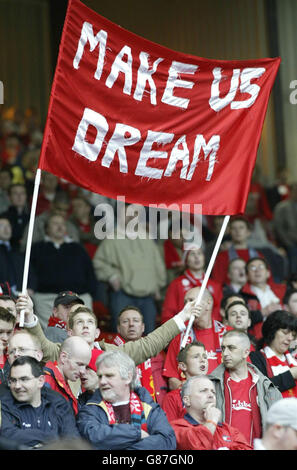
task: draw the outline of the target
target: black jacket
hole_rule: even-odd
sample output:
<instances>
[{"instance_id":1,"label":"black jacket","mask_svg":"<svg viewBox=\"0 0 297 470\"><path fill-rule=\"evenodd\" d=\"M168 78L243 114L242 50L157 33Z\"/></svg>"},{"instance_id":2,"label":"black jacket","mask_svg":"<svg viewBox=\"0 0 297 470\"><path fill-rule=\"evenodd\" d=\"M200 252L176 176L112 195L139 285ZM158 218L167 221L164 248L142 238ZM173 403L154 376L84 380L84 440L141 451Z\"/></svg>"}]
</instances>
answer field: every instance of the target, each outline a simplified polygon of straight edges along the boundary
<instances>
[{"instance_id":1,"label":"black jacket","mask_svg":"<svg viewBox=\"0 0 297 470\"><path fill-rule=\"evenodd\" d=\"M45 293L56 293L68 290L71 290L79 294L90 293L93 298L96 293L96 287L97 281L91 259L83 246L76 242L64 243L57 249L51 241L42 241L33 243L32 248L30 270L29 271L36 283L34 290Z\"/></svg>"},{"instance_id":2,"label":"black jacket","mask_svg":"<svg viewBox=\"0 0 297 470\"><path fill-rule=\"evenodd\" d=\"M41 390L41 401L40 414L36 413L37 409L35 409L29 404L16 401L10 391L6 393L1 394L0 401L0 421L1 425L0 432L1 436L7 439L12 439L20 445L24 445L31 448L42 445L52 440L62 437L79 437L79 433L77 429L74 414L68 401L58 393L45 386Z\"/></svg>"}]
</instances>

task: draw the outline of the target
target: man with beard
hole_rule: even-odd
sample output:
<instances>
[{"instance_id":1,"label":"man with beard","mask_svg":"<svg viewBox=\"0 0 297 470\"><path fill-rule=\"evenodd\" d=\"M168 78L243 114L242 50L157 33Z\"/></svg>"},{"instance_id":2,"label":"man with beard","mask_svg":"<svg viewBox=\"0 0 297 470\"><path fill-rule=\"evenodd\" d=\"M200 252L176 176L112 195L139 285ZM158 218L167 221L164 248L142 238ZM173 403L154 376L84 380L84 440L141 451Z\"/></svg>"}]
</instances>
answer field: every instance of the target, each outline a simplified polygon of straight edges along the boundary
<instances>
[{"instance_id":1,"label":"man with beard","mask_svg":"<svg viewBox=\"0 0 297 470\"><path fill-rule=\"evenodd\" d=\"M90 442L95 449L106 450L172 450L176 448L176 442L174 433L162 409L154 401L145 388L138 386L135 362L121 350L106 352L100 355L96 361L99 384L99 388L88 402L79 412L77 422L81 435Z\"/></svg>"}]
</instances>

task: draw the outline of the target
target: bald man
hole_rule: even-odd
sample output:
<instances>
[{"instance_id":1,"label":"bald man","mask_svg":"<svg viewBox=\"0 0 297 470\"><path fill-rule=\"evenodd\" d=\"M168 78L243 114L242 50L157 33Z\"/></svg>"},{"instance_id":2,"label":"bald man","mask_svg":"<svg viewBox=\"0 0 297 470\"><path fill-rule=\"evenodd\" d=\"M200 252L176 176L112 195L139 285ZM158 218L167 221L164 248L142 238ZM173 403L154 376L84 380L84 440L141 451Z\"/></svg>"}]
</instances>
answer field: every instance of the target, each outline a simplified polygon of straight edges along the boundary
<instances>
[{"instance_id":1,"label":"bald man","mask_svg":"<svg viewBox=\"0 0 297 470\"><path fill-rule=\"evenodd\" d=\"M48 385L50 387L63 395L71 403L74 413L77 414L78 410L78 405L77 396L74 395L69 383L70 381L75 382L85 375L87 367L91 359L91 348L85 339L77 336L71 336L62 343L59 355L58 360L54 362L47 362L44 369L45 375L45 381Z\"/></svg>"}]
</instances>

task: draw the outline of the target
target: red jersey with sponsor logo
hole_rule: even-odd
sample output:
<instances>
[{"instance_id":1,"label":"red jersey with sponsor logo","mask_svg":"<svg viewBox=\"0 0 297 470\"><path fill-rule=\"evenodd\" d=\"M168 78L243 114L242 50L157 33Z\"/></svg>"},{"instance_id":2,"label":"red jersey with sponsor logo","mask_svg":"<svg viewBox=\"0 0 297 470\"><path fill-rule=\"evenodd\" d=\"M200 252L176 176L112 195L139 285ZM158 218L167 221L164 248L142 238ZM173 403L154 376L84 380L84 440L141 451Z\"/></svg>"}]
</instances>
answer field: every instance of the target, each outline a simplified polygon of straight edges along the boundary
<instances>
[{"instance_id":1,"label":"red jersey with sponsor logo","mask_svg":"<svg viewBox=\"0 0 297 470\"><path fill-rule=\"evenodd\" d=\"M231 391L232 400L231 404L231 408L230 419L229 424L233 427L239 429L249 443L251 441L252 425L252 411L250 394L250 390L253 384L251 374L249 373L247 378L238 382L235 381L229 377L227 383L228 386Z\"/></svg>"}]
</instances>

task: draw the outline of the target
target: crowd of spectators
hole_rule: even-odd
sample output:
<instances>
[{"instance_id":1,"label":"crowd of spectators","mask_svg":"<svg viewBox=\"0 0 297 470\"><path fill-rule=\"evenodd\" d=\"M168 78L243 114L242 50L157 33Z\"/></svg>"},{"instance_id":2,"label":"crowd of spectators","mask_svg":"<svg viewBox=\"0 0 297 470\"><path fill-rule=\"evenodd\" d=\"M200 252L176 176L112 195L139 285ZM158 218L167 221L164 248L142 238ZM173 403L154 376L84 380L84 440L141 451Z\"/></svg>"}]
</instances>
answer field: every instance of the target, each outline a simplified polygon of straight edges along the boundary
<instances>
[{"instance_id":1,"label":"crowd of spectators","mask_svg":"<svg viewBox=\"0 0 297 470\"><path fill-rule=\"evenodd\" d=\"M138 205L126 205L123 224L114 200L90 192L43 171L39 192L34 226L27 293L22 293L22 279L34 182L42 141L43 129L36 110L32 108L24 112L11 108L3 110L0 119L0 385L1 419L0 444L5 447L6 438L15 442L15 448L40 448L62 438L76 440L86 449L212 449L249 450L268 447L270 437L278 448L297 448L297 441L285 429L297 430L297 418L279 409L269 421L269 409L276 402L297 397L297 183L288 181L288 171L281 169L274 184L267 186L262 183L258 166L254 170L245 214L231 217L200 304L195 304L224 216L202 216L202 246L193 244L184 250L184 234L174 235L169 217L167 238L150 239L148 225L145 237L135 238L130 224ZM96 226L103 218L94 210L99 203L108 204L119 229L113 238L96 236ZM185 348L180 348L191 313L195 318ZM19 311L26 312L24 329L19 326Z\"/></svg>"}]
</instances>

